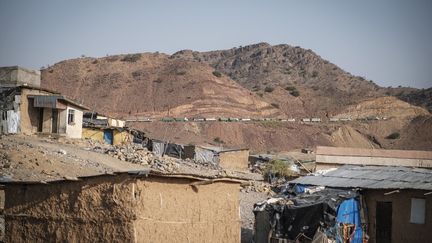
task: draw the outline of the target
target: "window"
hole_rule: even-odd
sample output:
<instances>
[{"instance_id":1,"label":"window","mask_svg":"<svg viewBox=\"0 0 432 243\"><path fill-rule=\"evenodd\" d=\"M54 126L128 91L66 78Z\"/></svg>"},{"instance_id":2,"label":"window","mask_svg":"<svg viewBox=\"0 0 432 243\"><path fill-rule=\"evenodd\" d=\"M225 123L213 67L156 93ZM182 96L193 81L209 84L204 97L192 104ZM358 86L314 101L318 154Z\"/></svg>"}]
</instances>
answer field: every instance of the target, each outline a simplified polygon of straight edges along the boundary
<instances>
[{"instance_id":1,"label":"window","mask_svg":"<svg viewBox=\"0 0 432 243\"><path fill-rule=\"evenodd\" d=\"M425 222L425 209L426 201L425 199L415 198L411 198L411 212L410 221L411 223L420 224L424 224Z\"/></svg>"},{"instance_id":2,"label":"window","mask_svg":"<svg viewBox=\"0 0 432 243\"><path fill-rule=\"evenodd\" d=\"M69 109L68 112L68 124L70 125L74 125L75 119L75 110L71 109Z\"/></svg>"}]
</instances>

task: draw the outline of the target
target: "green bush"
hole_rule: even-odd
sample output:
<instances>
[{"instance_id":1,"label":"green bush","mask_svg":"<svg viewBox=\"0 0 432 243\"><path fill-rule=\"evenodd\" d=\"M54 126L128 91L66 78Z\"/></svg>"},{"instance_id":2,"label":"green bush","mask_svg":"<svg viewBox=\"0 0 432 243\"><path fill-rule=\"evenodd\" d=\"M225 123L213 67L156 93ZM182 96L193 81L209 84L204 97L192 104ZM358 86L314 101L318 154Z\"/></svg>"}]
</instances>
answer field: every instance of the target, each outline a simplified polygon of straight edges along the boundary
<instances>
[{"instance_id":1,"label":"green bush","mask_svg":"<svg viewBox=\"0 0 432 243\"><path fill-rule=\"evenodd\" d=\"M295 97L297 97L301 94L300 93L298 90L294 90L290 92L291 95Z\"/></svg>"},{"instance_id":2,"label":"green bush","mask_svg":"<svg viewBox=\"0 0 432 243\"><path fill-rule=\"evenodd\" d=\"M186 73L186 71L184 70L177 70L176 73L178 75L185 75Z\"/></svg>"},{"instance_id":3,"label":"green bush","mask_svg":"<svg viewBox=\"0 0 432 243\"><path fill-rule=\"evenodd\" d=\"M271 103L272 106L276 108L279 108L280 107L279 104L275 103Z\"/></svg>"},{"instance_id":4,"label":"green bush","mask_svg":"<svg viewBox=\"0 0 432 243\"><path fill-rule=\"evenodd\" d=\"M267 164L264 170L264 177L267 178L269 177L269 174L271 174L275 176L280 178L284 177L286 178L294 176L298 175L297 174L297 173L291 170L288 163L285 161L280 160L276 159L277 160L273 160Z\"/></svg>"},{"instance_id":5,"label":"green bush","mask_svg":"<svg viewBox=\"0 0 432 243\"><path fill-rule=\"evenodd\" d=\"M217 137L212 140L216 143L223 144L224 142L221 138Z\"/></svg>"},{"instance_id":6,"label":"green bush","mask_svg":"<svg viewBox=\"0 0 432 243\"><path fill-rule=\"evenodd\" d=\"M389 139L396 139L400 138L400 134L397 132L393 132L395 133L392 133L385 138Z\"/></svg>"},{"instance_id":7,"label":"green bush","mask_svg":"<svg viewBox=\"0 0 432 243\"><path fill-rule=\"evenodd\" d=\"M266 92L270 92L269 93L274 91L274 88L270 86L266 86L268 87L265 87L264 91Z\"/></svg>"},{"instance_id":8,"label":"green bush","mask_svg":"<svg viewBox=\"0 0 432 243\"><path fill-rule=\"evenodd\" d=\"M288 91L292 91L296 90L296 87L292 86L288 86L284 89Z\"/></svg>"},{"instance_id":9,"label":"green bush","mask_svg":"<svg viewBox=\"0 0 432 243\"><path fill-rule=\"evenodd\" d=\"M217 77L219 78L223 76L222 75L219 71L213 71L212 74Z\"/></svg>"},{"instance_id":10,"label":"green bush","mask_svg":"<svg viewBox=\"0 0 432 243\"><path fill-rule=\"evenodd\" d=\"M318 71L314 70L312 73L312 77L314 78L318 76Z\"/></svg>"},{"instance_id":11,"label":"green bush","mask_svg":"<svg viewBox=\"0 0 432 243\"><path fill-rule=\"evenodd\" d=\"M135 62L139 60L141 58L141 54L137 53L139 54L129 54L122 58L121 61L128 62Z\"/></svg>"}]
</instances>

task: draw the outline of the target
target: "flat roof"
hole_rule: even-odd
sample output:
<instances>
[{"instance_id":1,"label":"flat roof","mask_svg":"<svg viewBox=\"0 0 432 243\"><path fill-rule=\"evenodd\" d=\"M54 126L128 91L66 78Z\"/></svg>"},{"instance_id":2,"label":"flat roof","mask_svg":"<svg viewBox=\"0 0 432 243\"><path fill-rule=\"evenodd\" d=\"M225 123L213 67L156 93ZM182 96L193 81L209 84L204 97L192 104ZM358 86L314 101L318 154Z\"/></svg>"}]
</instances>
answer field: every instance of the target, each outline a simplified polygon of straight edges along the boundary
<instances>
[{"instance_id":1,"label":"flat roof","mask_svg":"<svg viewBox=\"0 0 432 243\"><path fill-rule=\"evenodd\" d=\"M316 155L343 156L373 157L394 158L417 159L432 160L432 151L403 150L374 149L373 149L342 147L317 146Z\"/></svg>"},{"instance_id":2,"label":"flat roof","mask_svg":"<svg viewBox=\"0 0 432 243\"><path fill-rule=\"evenodd\" d=\"M218 182L237 183L241 184L245 182L245 179L230 177L219 177L205 176L193 174L186 174L182 173L170 174L163 173L150 169L143 169L141 170L121 171L110 173L90 175L91 176L65 177L62 179L49 180L43 181L27 181L15 180L8 178L0 177L0 185L17 184L27 185L44 184L53 184L70 181L81 181L93 178L102 177L116 176L121 175L128 175L132 176L136 178L155 177L166 178L189 179L204 182L204 184L209 184Z\"/></svg>"},{"instance_id":3,"label":"flat roof","mask_svg":"<svg viewBox=\"0 0 432 243\"><path fill-rule=\"evenodd\" d=\"M89 108L73 100L68 98L63 95L56 94L54 95L30 95L26 96L29 98L44 97L51 97L55 98L59 100L62 100L73 105L83 109L85 110L89 110Z\"/></svg>"}]
</instances>

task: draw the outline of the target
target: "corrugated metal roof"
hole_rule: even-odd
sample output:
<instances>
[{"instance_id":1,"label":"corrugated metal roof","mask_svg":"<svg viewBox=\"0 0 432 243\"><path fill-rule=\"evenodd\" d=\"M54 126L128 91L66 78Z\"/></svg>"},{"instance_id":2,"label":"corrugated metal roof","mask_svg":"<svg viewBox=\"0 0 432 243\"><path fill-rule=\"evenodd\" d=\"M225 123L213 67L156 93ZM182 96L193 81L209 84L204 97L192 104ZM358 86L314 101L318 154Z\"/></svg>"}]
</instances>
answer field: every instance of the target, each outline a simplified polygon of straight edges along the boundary
<instances>
[{"instance_id":1,"label":"corrugated metal roof","mask_svg":"<svg viewBox=\"0 0 432 243\"><path fill-rule=\"evenodd\" d=\"M403 150L378 149L355 148L347 147L335 147L321 146L317 146L316 153L318 155L343 156L366 157L372 157L395 158L418 159L432 160L432 151Z\"/></svg>"},{"instance_id":2,"label":"corrugated metal roof","mask_svg":"<svg viewBox=\"0 0 432 243\"><path fill-rule=\"evenodd\" d=\"M432 170L416 168L381 166L355 166L347 165L321 175L311 175L302 177L292 181L290 183L325 186L329 187L352 188L379 189L413 189L432 190Z\"/></svg>"}]
</instances>

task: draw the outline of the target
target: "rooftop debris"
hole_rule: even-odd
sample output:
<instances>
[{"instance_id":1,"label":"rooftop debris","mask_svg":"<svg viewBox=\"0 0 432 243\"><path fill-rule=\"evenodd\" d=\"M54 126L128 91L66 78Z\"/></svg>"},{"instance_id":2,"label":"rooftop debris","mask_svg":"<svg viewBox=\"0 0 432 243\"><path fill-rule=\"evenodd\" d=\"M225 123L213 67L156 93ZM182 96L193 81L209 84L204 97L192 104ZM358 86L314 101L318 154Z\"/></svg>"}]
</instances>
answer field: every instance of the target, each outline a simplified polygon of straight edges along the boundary
<instances>
[{"instance_id":1,"label":"rooftop debris","mask_svg":"<svg viewBox=\"0 0 432 243\"><path fill-rule=\"evenodd\" d=\"M339 240L338 242L346 242L346 235L342 234L342 230L352 225L356 225L355 230L349 235L354 242L362 242L363 236L366 236L360 223L360 216L359 195L357 191L353 190L349 190L333 189L321 187L308 187L300 185L296 185L286 184L282 189L281 193L275 197L269 199L255 204L254 208L255 220L256 218L254 242L275 242L278 240L291 240L297 242L312 242L312 239L318 236L324 237L328 239L332 242ZM349 218L343 217L347 213L355 217Z\"/></svg>"}]
</instances>

